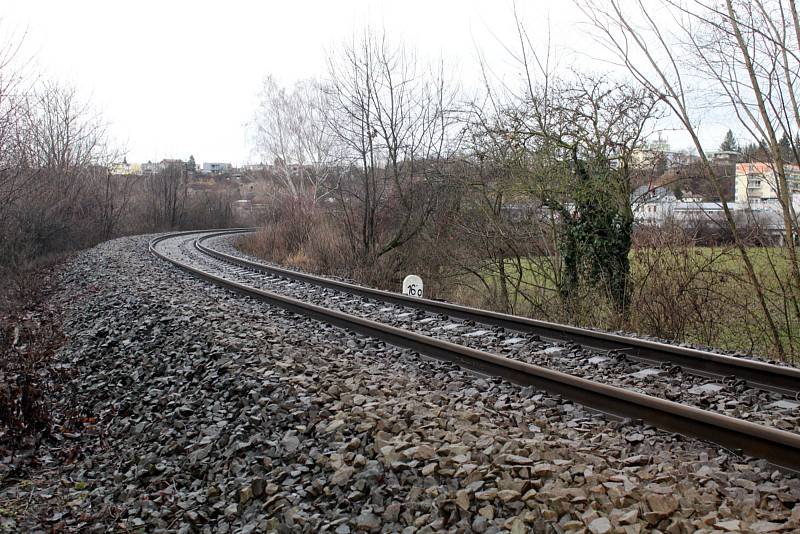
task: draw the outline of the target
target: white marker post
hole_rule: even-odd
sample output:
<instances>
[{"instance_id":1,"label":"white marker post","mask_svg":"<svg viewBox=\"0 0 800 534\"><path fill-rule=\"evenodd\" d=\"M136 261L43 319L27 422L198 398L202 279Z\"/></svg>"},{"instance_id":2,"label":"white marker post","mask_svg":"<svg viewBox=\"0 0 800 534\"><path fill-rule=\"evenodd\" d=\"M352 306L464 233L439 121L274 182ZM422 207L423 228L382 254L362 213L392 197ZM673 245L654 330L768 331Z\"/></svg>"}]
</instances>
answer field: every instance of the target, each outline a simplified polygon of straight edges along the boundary
<instances>
[{"instance_id":1,"label":"white marker post","mask_svg":"<svg viewBox=\"0 0 800 534\"><path fill-rule=\"evenodd\" d=\"M415 275L409 275L404 278L402 285L402 293L406 295L422 298L423 296L423 281L419 276Z\"/></svg>"}]
</instances>

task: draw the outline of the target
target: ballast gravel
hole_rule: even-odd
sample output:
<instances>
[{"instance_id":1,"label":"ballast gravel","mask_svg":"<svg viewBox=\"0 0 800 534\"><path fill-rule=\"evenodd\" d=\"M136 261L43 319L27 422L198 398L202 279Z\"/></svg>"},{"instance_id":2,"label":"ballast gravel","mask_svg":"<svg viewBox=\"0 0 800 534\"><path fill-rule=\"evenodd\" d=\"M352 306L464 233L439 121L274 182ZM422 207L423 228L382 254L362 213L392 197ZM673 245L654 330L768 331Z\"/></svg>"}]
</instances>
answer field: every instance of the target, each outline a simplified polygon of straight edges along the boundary
<instances>
[{"instance_id":1,"label":"ballast gravel","mask_svg":"<svg viewBox=\"0 0 800 534\"><path fill-rule=\"evenodd\" d=\"M83 431L59 435L57 429L41 459L41 468L25 481L0 481L0 530L16 532L337 532L592 532L787 532L800 530L800 478L711 445L632 422L612 420L548 394L465 372L451 364L438 362L228 292L202 282L147 254L147 235L109 241L79 255L65 270L59 301L65 314L64 332L70 338L56 363L74 374L69 402L86 423Z\"/></svg>"},{"instance_id":2,"label":"ballast gravel","mask_svg":"<svg viewBox=\"0 0 800 534\"><path fill-rule=\"evenodd\" d=\"M573 343L552 343L537 336L418 310L413 308L355 296L345 292L241 268L200 253L194 246L197 234L163 241L159 248L169 255L225 277L245 284L402 328L433 337L599 382L627 389L791 432L800 432L800 399L752 387L743 380L731 376L715 381L667 363L659 365L630 359L622 352L600 353ZM235 250L236 235L224 235L208 239L205 244L215 250L242 257L242 253Z\"/></svg>"}]
</instances>

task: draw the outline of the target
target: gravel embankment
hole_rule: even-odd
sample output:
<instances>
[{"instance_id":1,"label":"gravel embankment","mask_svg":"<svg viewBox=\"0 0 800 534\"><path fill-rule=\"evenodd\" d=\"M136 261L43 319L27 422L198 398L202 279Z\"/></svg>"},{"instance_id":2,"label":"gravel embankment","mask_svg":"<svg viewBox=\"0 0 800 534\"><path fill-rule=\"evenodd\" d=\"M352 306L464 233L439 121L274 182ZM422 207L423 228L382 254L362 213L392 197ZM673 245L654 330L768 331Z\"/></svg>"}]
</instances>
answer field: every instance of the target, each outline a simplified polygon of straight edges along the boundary
<instances>
[{"instance_id":1,"label":"gravel embankment","mask_svg":"<svg viewBox=\"0 0 800 534\"><path fill-rule=\"evenodd\" d=\"M27 480L0 482L0 531L277 532L587 532L796 531L800 526L800 478L777 471L761 461L748 461L714 446L633 423L611 421L553 396L463 372L450 364L436 362L216 289L147 255L146 236L110 241L78 256L66 269L60 301L65 309L64 331L71 340L60 355L60 364L74 373L75 396L68 399L86 423L82 433L57 434L41 457L43 466Z\"/></svg>"}]
</instances>

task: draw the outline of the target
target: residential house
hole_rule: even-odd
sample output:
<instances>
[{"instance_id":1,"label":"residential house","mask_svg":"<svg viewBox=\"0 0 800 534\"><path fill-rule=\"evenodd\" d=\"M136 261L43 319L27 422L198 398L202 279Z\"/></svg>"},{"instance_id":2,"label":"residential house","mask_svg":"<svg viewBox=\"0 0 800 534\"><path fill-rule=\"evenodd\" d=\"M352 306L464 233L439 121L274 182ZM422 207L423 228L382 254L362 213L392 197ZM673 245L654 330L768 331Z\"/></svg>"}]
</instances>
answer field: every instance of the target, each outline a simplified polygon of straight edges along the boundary
<instances>
[{"instance_id":1,"label":"residential house","mask_svg":"<svg viewBox=\"0 0 800 534\"><path fill-rule=\"evenodd\" d=\"M665 187L661 186L653 187L647 185L643 185L635 189L631 195L631 203L635 222L640 224L655 225L662 225L671 213L672 205L678 201L674 193Z\"/></svg>"},{"instance_id":2,"label":"residential house","mask_svg":"<svg viewBox=\"0 0 800 534\"><path fill-rule=\"evenodd\" d=\"M119 163L114 163L109 166L109 170L111 174L118 175L134 175L139 174L142 172L140 164L134 163L128 163L126 159L123 159L123 161Z\"/></svg>"},{"instance_id":3,"label":"residential house","mask_svg":"<svg viewBox=\"0 0 800 534\"><path fill-rule=\"evenodd\" d=\"M232 164L230 163L212 162L208 163L204 162L202 165L202 169L201 172L205 174L219 174L223 173L230 172L232 168Z\"/></svg>"},{"instance_id":4,"label":"residential house","mask_svg":"<svg viewBox=\"0 0 800 534\"><path fill-rule=\"evenodd\" d=\"M736 165L735 184L735 199L737 203L749 204L771 200L778 198L778 187L777 176L772 164L761 162L753 163L740 163ZM800 166L786 165L786 177L790 195L800 194Z\"/></svg>"},{"instance_id":5,"label":"residential house","mask_svg":"<svg viewBox=\"0 0 800 534\"><path fill-rule=\"evenodd\" d=\"M162 172L172 165L175 165L185 169L185 162L180 159L163 159L159 162L153 162L149 161L141 165L141 173L145 175L153 175Z\"/></svg>"}]
</instances>

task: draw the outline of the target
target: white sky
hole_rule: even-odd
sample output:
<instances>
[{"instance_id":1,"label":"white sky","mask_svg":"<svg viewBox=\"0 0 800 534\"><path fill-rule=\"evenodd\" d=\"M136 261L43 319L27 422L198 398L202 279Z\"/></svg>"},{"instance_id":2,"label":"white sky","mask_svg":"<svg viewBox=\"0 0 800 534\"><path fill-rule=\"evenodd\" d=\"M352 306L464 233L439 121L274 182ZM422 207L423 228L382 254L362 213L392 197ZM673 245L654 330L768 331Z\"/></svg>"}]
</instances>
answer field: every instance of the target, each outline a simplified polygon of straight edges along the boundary
<instances>
[{"instance_id":1,"label":"white sky","mask_svg":"<svg viewBox=\"0 0 800 534\"><path fill-rule=\"evenodd\" d=\"M260 84L265 74L273 74L286 84L305 77L325 76L326 54L364 25L382 26L393 39L405 41L425 55L444 58L467 87L479 83L476 43L499 77L512 80L517 70L501 43L514 47L513 10L511 0L335 0L197 1L3 0L0 12L2 36L25 34L22 57L33 58L35 71L45 78L69 82L102 113L115 140L126 150L128 162L195 157L196 161L228 161L238 165L256 159L251 153L245 126L254 112ZM517 7L531 36L545 45L548 24L561 55L568 63L591 48L577 10L569 0L544 1L520 0ZM727 127L717 123L704 127L711 149L720 142ZM675 149L689 146L681 135L669 135ZM608 66L597 63L591 67L600 72Z\"/></svg>"}]
</instances>

